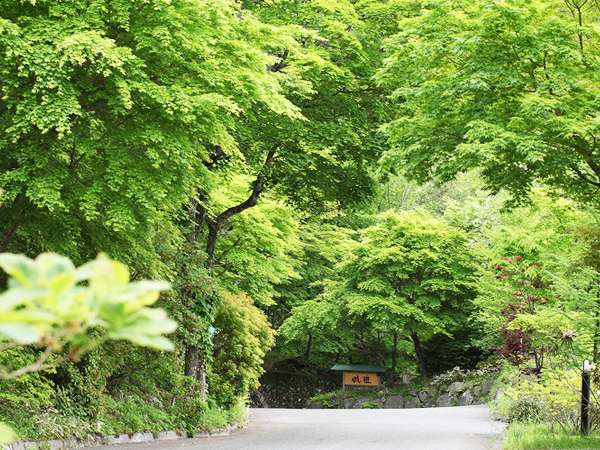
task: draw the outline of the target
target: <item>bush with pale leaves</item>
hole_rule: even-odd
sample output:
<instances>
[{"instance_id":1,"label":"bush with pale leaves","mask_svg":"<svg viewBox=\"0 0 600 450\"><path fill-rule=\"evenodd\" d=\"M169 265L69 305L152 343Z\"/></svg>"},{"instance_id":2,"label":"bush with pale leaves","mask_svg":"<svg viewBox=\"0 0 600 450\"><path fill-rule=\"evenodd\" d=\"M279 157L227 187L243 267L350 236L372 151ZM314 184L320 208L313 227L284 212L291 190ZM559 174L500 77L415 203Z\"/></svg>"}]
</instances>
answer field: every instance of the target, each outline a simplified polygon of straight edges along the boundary
<instances>
[{"instance_id":1,"label":"bush with pale leaves","mask_svg":"<svg viewBox=\"0 0 600 450\"><path fill-rule=\"evenodd\" d=\"M35 259L16 254L2 253L0 257L0 266L9 276L8 289L0 295L0 351L18 346L33 345L42 350L39 359L31 365L17 368L0 368L0 378L9 379L31 372L43 370L54 367L67 358L78 359L84 352L108 339L126 340L138 345L164 350L173 350L173 343L163 335L176 331L176 323L168 317L163 309L149 307L158 300L160 292L169 288L169 283L143 280L131 282L127 266L101 255L92 261L77 268L68 258L52 253L41 254ZM5 426L0 423L0 443L12 440L15 435Z\"/></svg>"}]
</instances>

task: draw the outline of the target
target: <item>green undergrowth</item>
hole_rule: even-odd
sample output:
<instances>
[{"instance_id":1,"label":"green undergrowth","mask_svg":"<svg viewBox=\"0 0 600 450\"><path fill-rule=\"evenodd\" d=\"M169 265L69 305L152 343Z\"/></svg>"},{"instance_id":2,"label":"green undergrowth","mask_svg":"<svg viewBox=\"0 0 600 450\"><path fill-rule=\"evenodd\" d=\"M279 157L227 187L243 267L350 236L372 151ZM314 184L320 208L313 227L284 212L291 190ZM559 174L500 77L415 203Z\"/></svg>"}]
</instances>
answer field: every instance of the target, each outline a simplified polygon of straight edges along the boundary
<instances>
[{"instance_id":1,"label":"green undergrowth","mask_svg":"<svg viewBox=\"0 0 600 450\"><path fill-rule=\"evenodd\" d=\"M374 388L355 388L340 389L316 395L311 399L316 401L322 399L330 399L335 397L356 398L366 398L371 397L375 398L379 396L381 392L391 395L399 395L408 394L412 391L423 389L427 384L419 383L418 384L391 386L393 387L382 386L378 389Z\"/></svg>"},{"instance_id":2,"label":"green undergrowth","mask_svg":"<svg viewBox=\"0 0 600 450\"><path fill-rule=\"evenodd\" d=\"M312 401L320 403L327 406L333 406L340 399L375 399L380 396L379 391L374 390L344 389L324 393L311 397Z\"/></svg>"},{"instance_id":3,"label":"green undergrowth","mask_svg":"<svg viewBox=\"0 0 600 450\"><path fill-rule=\"evenodd\" d=\"M140 432L156 432L171 430L191 433L224 427L243 418L246 408L246 402L230 395L228 403L209 397L209 401L201 401L195 393L198 389L188 377L184 377L174 355L131 350L127 344L117 343L92 352L79 363L67 363L54 370L43 373L28 374L10 382L0 381L0 423L5 423L17 432L20 439L31 440L62 439L83 439L96 435L109 435ZM33 356L25 350L6 352L4 357L19 361L22 365L31 363Z\"/></svg>"},{"instance_id":4,"label":"green undergrowth","mask_svg":"<svg viewBox=\"0 0 600 450\"><path fill-rule=\"evenodd\" d=\"M566 432L546 424L531 424L513 423L508 428L503 446L503 450L549 450L578 449L595 450L600 448L600 433L597 432L584 438L581 434Z\"/></svg>"},{"instance_id":5,"label":"green undergrowth","mask_svg":"<svg viewBox=\"0 0 600 450\"><path fill-rule=\"evenodd\" d=\"M110 435L140 432L158 432L168 430L173 430L190 433L226 427L230 423L243 421L247 407L242 403L227 409L204 402L197 402L193 405L174 404L170 406L149 404L138 398L116 400L108 398L102 412L94 417L77 408L70 410L60 410L55 408L2 410L0 414L0 422L5 422L15 430L20 439L35 440L75 438L83 439L96 435Z\"/></svg>"}]
</instances>

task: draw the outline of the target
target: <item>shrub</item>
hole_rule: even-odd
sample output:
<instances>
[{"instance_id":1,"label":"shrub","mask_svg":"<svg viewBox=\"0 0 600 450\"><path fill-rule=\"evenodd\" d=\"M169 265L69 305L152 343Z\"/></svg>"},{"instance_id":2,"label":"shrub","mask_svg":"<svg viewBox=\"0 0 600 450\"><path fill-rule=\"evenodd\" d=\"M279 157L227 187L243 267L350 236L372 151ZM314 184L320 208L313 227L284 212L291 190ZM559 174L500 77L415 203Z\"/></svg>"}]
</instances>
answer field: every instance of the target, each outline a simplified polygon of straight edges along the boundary
<instances>
[{"instance_id":1,"label":"shrub","mask_svg":"<svg viewBox=\"0 0 600 450\"><path fill-rule=\"evenodd\" d=\"M54 386L52 382L38 373L31 373L11 380L0 380L0 411L9 405L16 407L43 407L51 405L54 397ZM28 366L36 362L37 357L36 352L31 349L15 348L0 352L0 366L8 368L9 371L19 367Z\"/></svg>"},{"instance_id":2,"label":"shrub","mask_svg":"<svg viewBox=\"0 0 600 450\"><path fill-rule=\"evenodd\" d=\"M507 419L510 422L535 423L545 422L546 413L544 403L541 399L535 396L528 396L524 395L515 399L508 404Z\"/></svg>"},{"instance_id":3,"label":"shrub","mask_svg":"<svg viewBox=\"0 0 600 450\"><path fill-rule=\"evenodd\" d=\"M454 382L459 381L482 380L497 376L501 368L501 365L497 359L491 358L487 360L481 361L476 369L465 370L457 366L447 371L433 377L430 384L436 387L442 386L446 386Z\"/></svg>"},{"instance_id":4,"label":"shrub","mask_svg":"<svg viewBox=\"0 0 600 450\"><path fill-rule=\"evenodd\" d=\"M176 323L168 318L163 309L147 307L157 302L160 292L170 287L167 283L150 281L131 282L128 267L101 254L97 259L77 268L70 259L53 253L42 254L35 259L8 253L0 253L0 267L8 276L8 290L0 294L0 394L1 418L11 424L25 436L35 438L75 436L82 437L99 430L92 421L101 410L98 400L105 389L108 371L94 370L101 366L99 358L87 357L91 362L83 365L84 373L81 369L81 356L108 340L120 340L143 346L170 351L175 345L163 335L175 331ZM159 422L165 416L152 417L148 413L136 423L120 420L128 426L143 427ZM0 444L12 441L17 436L6 426L0 423ZM61 389L61 378L67 382L70 392ZM129 412L124 417L139 417ZM44 377L36 372L47 372ZM56 368L63 364L59 372Z\"/></svg>"},{"instance_id":5,"label":"shrub","mask_svg":"<svg viewBox=\"0 0 600 450\"><path fill-rule=\"evenodd\" d=\"M242 294L233 294L224 292L216 317L215 324L217 330L214 340L214 361L210 375L209 384L212 388L211 396L215 398L219 404L229 407L234 405L242 398L246 398L249 392L259 386L259 378L264 371L263 366L264 356L274 342L274 333L264 313L255 306L250 298Z\"/></svg>"},{"instance_id":6,"label":"shrub","mask_svg":"<svg viewBox=\"0 0 600 450\"><path fill-rule=\"evenodd\" d=\"M153 405L143 401L139 398L133 397L120 400L115 400L108 397L109 406L106 410L102 426L102 432L109 434L113 434L137 432L146 432L150 431L171 429L175 425L173 419L162 407L162 405Z\"/></svg>"},{"instance_id":7,"label":"shrub","mask_svg":"<svg viewBox=\"0 0 600 450\"><path fill-rule=\"evenodd\" d=\"M502 410L508 421L534 423L548 423L559 427L565 431L575 431L579 428L580 414L580 395L581 375L578 369L545 370L541 377L530 376L523 378L515 385L506 389L504 397L501 401L503 405ZM592 417L598 417L598 403L594 396L592 402ZM595 425L599 424L594 419Z\"/></svg>"}]
</instances>

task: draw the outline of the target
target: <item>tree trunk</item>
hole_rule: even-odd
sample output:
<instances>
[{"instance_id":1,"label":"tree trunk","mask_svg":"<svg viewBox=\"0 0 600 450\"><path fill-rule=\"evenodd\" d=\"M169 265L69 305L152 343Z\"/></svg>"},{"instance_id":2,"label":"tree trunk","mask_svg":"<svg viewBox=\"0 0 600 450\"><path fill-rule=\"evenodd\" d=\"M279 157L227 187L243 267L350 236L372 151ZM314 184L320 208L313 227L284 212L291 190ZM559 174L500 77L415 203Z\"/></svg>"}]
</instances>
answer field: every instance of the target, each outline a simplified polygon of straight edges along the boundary
<instances>
[{"instance_id":1,"label":"tree trunk","mask_svg":"<svg viewBox=\"0 0 600 450\"><path fill-rule=\"evenodd\" d=\"M411 333L411 339L413 343L416 356L419 367L422 375L427 377L428 371L423 350L421 342L417 332L413 331Z\"/></svg>"},{"instance_id":2,"label":"tree trunk","mask_svg":"<svg viewBox=\"0 0 600 450\"><path fill-rule=\"evenodd\" d=\"M600 346L600 286L599 284L597 294L595 316L595 327L593 343L593 362L598 364L599 360Z\"/></svg>"},{"instance_id":3,"label":"tree trunk","mask_svg":"<svg viewBox=\"0 0 600 450\"><path fill-rule=\"evenodd\" d=\"M185 351L185 365L184 372L186 376L194 376L196 372L196 368L198 364L199 354L199 349L194 346L186 346Z\"/></svg>"},{"instance_id":4,"label":"tree trunk","mask_svg":"<svg viewBox=\"0 0 600 450\"><path fill-rule=\"evenodd\" d=\"M392 355L391 354L392 360L392 382L395 382L396 378L396 374L398 359L398 334L394 332L393 336L393 340Z\"/></svg>"},{"instance_id":5,"label":"tree trunk","mask_svg":"<svg viewBox=\"0 0 600 450\"><path fill-rule=\"evenodd\" d=\"M220 227L217 223L209 220L207 223L209 232L208 233L206 248L207 258L207 267L211 268L213 266L217 241Z\"/></svg>"},{"instance_id":6,"label":"tree trunk","mask_svg":"<svg viewBox=\"0 0 600 450\"><path fill-rule=\"evenodd\" d=\"M313 338L312 334L309 334L306 348L304 356L305 361L309 362L307 361L309 360L312 349L313 342Z\"/></svg>"},{"instance_id":7,"label":"tree trunk","mask_svg":"<svg viewBox=\"0 0 600 450\"><path fill-rule=\"evenodd\" d=\"M18 229L22 221L21 217L23 213L25 204L25 198L23 194L19 194L11 206L5 209L11 209L15 212L13 214L14 218L11 224L1 233L0 242L0 253L5 252L8 248ZM5 213L2 214L6 217Z\"/></svg>"},{"instance_id":8,"label":"tree trunk","mask_svg":"<svg viewBox=\"0 0 600 450\"><path fill-rule=\"evenodd\" d=\"M544 364L544 360L545 350L543 346L541 346L539 352L535 350L533 352L535 364L535 371L538 376L542 374Z\"/></svg>"},{"instance_id":9,"label":"tree trunk","mask_svg":"<svg viewBox=\"0 0 600 450\"><path fill-rule=\"evenodd\" d=\"M202 226L206 223L208 230L206 245L207 260L206 265L210 272L215 264L215 252L220 230L224 224L234 216L256 205L264 189L268 173L276 153L277 147L273 147L268 153L262 168L258 173L253 183L251 192L247 199L240 203L227 209L212 219L200 202L207 196L202 194L202 198L194 199L190 209L190 219L192 223L192 228L187 240L193 244L199 237ZM208 390L206 376L206 361L205 354L202 348L195 346L187 346L185 352L185 374L194 377L199 385L201 399L206 400ZM218 148L216 160L220 151Z\"/></svg>"},{"instance_id":10,"label":"tree trunk","mask_svg":"<svg viewBox=\"0 0 600 450\"><path fill-rule=\"evenodd\" d=\"M246 210L253 207L257 204L260 197L265 187L267 176L274 159L277 147L273 147L268 153L262 168L257 175L253 183L251 192L247 199L240 203L225 210L217 216L213 218L206 218L206 222L208 226L209 232L206 249L208 257L207 264L209 268L213 266L216 247L220 229L226 222L234 216L240 214Z\"/></svg>"},{"instance_id":11,"label":"tree trunk","mask_svg":"<svg viewBox=\"0 0 600 450\"><path fill-rule=\"evenodd\" d=\"M185 349L185 367L184 372L186 376L191 376L197 381L199 390L199 395L202 400L206 400L207 396L207 387L205 365L205 357L203 348L193 345L187 345ZM205 218L205 209L201 203L201 198L195 198L190 206L189 217L191 224L190 232L187 237L189 243L193 245L198 241ZM195 387L191 392L195 394Z\"/></svg>"},{"instance_id":12,"label":"tree trunk","mask_svg":"<svg viewBox=\"0 0 600 450\"><path fill-rule=\"evenodd\" d=\"M201 400L206 401L208 394L208 387L206 375L206 367L204 355L202 352L200 352L196 374L197 381L198 379L200 392L199 393Z\"/></svg>"},{"instance_id":13,"label":"tree trunk","mask_svg":"<svg viewBox=\"0 0 600 450\"><path fill-rule=\"evenodd\" d=\"M393 335L393 342L391 354L391 371L388 380L391 384L395 383L396 379L396 374L398 358L398 335L396 331Z\"/></svg>"},{"instance_id":14,"label":"tree trunk","mask_svg":"<svg viewBox=\"0 0 600 450\"><path fill-rule=\"evenodd\" d=\"M203 352L200 347L194 346L187 346L185 349L185 375L193 377L198 383L200 398L205 401L207 397L207 388L206 375ZM194 393L195 389L191 392Z\"/></svg>"}]
</instances>

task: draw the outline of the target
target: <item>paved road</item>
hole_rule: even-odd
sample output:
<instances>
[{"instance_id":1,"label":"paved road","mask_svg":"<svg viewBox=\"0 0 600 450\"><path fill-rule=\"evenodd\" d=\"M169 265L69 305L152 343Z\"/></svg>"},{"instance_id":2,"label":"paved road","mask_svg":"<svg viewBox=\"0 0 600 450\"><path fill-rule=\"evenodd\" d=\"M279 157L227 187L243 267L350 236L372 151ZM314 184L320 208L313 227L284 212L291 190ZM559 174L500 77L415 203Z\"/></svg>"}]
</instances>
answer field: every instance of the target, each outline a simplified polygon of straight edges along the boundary
<instances>
[{"instance_id":1,"label":"paved road","mask_svg":"<svg viewBox=\"0 0 600 450\"><path fill-rule=\"evenodd\" d=\"M231 436L204 438L156 443L120 445L118 450L200 450L204 449L225 450L432 450L479 450L499 448L499 436L503 425L490 419L487 408L483 406L443 408L358 410L317 410L255 409L251 411L250 423L247 429L234 432Z\"/></svg>"}]
</instances>

